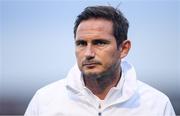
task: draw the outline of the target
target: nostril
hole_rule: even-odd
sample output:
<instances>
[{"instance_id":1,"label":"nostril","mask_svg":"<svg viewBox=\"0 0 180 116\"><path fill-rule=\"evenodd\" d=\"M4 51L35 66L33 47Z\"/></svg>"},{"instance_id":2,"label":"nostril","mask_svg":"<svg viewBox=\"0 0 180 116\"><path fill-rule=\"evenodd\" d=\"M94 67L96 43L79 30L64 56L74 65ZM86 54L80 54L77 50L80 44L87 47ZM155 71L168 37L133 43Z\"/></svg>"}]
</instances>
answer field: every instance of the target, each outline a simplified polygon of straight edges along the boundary
<instances>
[{"instance_id":1,"label":"nostril","mask_svg":"<svg viewBox=\"0 0 180 116\"><path fill-rule=\"evenodd\" d=\"M94 56L86 56L86 60L90 60L94 59Z\"/></svg>"}]
</instances>

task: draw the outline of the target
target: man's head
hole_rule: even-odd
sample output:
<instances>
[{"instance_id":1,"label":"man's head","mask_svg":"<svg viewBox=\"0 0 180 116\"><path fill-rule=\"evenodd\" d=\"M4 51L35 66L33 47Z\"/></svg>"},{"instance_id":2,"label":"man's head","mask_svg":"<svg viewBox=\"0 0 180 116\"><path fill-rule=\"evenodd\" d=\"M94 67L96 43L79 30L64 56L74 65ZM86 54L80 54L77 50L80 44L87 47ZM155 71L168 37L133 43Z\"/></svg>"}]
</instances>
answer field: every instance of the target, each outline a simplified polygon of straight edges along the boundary
<instances>
[{"instance_id":1,"label":"man's head","mask_svg":"<svg viewBox=\"0 0 180 116\"><path fill-rule=\"evenodd\" d=\"M74 38L76 38L76 32L79 25L82 21L94 18L97 19L97 18L101 18L111 21L113 24L113 34L115 38L117 43L117 47L119 47L122 42L127 39L127 36L129 24L128 21L119 10L114 8L110 6L93 6L89 7L86 7L82 13L81 11L81 13L77 18L75 22L74 31Z\"/></svg>"},{"instance_id":2,"label":"man's head","mask_svg":"<svg viewBox=\"0 0 180 116\"><path fill-rule=\"evenodd\" d=\"M75 41L76 45L76 55L77 61L79 68L84 75L87 76L96 76L100 77L103 76L112 75L118 71L119 71L120 65L120 60L127 55L130 48L130 42L131 41L127 40L128 22L121 12L114 8L109 6L96 6L94 7L87 7L78 17L75 23L74 32Z\"/></svg>"}]
</instances>

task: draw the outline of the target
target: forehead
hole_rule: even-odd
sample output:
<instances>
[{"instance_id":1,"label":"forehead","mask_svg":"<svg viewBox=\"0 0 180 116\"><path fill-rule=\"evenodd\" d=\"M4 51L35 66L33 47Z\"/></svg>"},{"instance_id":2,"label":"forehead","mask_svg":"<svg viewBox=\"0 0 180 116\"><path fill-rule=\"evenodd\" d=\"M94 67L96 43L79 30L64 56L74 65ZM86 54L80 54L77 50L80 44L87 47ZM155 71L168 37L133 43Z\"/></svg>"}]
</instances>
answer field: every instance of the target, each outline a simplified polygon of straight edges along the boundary
<instances>
[{"instance_id":1,"label":"forehead","mask_svg":"<svg viewBox=\"0 0 180 116\"><path fill-rule=\"evenodd\" d=\"M96 19L92 18L94 19L90 19L82 21L79 25L77 29L76 34L77 36L88 35L103 35L101 34L106 35L112 35L113 29L112 30L113 26L112 21L106 20L107 19L102 19L100 18Z\"/></svg>"}]
</instances>

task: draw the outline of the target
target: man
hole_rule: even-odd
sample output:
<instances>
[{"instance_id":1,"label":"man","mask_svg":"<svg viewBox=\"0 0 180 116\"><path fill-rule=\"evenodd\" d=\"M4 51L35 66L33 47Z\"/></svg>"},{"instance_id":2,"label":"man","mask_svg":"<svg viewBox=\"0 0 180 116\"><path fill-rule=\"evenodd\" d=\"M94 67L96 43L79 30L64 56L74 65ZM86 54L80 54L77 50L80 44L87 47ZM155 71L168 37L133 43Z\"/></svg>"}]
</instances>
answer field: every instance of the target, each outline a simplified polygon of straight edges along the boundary
<instances>
[{"instance_id":1,"label":"man","mask_svg":"<svg viewBox=\"0 0 180 116\"><path fill-rule=\"evenodd\" d=\"M30 103L26 111L25 116L95 116L167 116L175 116L173 108L167 96L155 89L140 81L136 80L136 74L134 69L132 65L127 62L122 60L125 56L126 57L131 47L131 42L127 38L128 27L129 25L127 20L119 10L114 8L110 6L93 6L91 7L87 7L77 18L74 28L74 37L76 47L75 50L77 60L77 64L71 69L68 75L65 79L58 81L43 88L37 91L37 92Z\"/></svg>"}]
</instances>

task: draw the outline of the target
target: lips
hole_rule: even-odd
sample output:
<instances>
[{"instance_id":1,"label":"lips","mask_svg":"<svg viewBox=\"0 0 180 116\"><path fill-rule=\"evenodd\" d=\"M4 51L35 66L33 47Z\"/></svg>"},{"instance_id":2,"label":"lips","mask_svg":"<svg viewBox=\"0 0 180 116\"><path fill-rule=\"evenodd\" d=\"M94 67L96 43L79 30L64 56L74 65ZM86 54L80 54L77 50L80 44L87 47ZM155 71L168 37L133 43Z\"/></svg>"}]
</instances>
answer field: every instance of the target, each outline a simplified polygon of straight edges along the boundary
<instances>
[{"instance_id":1,"label":"lips","mask_svg":"<svg viewBox=\"0 0 180 116\"><path fill-rule=\"evenodd\" d=\"M83 64L83 66L93 66L98 64L96 63L85 63L87 64Z\"/></svg>"},{"instance_id":2,"label":"lips","mask_svg":"<svg viewBox=\"0 0 180 116\"><path fill-rule=\"evenodd\" d=\"M95 65L99 65L101 63L97 62L84 62L83 61L82 66L94 67Z\"/></svg>"}]
</instances>

